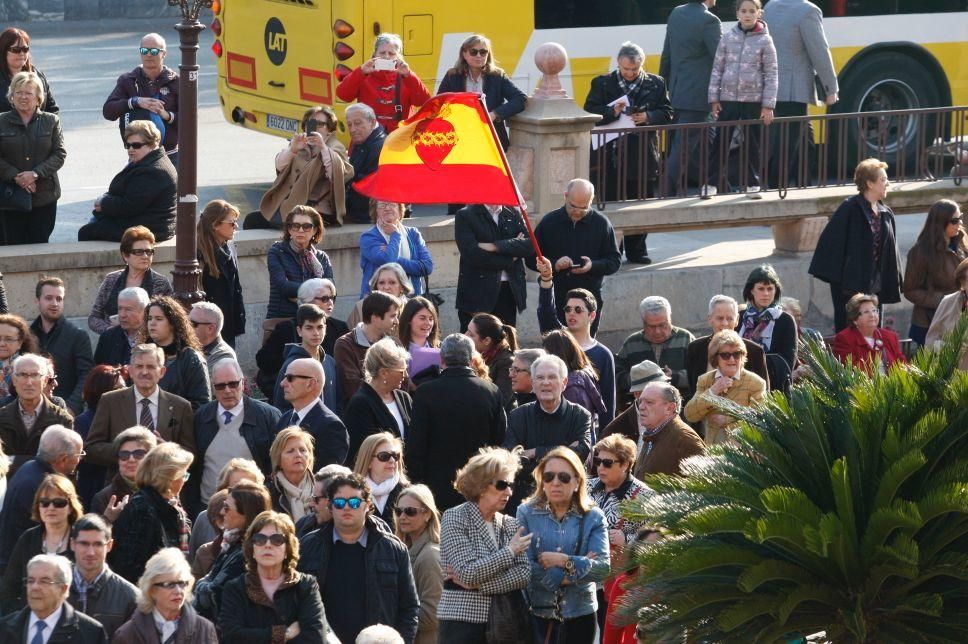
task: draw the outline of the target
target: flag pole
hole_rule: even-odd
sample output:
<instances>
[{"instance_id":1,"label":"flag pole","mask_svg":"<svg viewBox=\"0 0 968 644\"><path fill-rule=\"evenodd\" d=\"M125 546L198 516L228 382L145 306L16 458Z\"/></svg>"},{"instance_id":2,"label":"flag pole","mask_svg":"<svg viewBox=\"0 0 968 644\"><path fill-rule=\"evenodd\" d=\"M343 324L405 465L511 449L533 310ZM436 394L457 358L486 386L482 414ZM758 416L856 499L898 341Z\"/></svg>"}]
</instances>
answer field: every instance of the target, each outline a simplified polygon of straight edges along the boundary
<instances>
[{"instance_id":1,"label":"flag pole","mask_svg":"<svg viewBox=\"0 0 968 644\"><path fill-rule=\"evenodd\" d=\"M483 95L478 95L480 105L498 151L506 173L513 188L518 198L521 215L537 258L541 259L543 257L528 216L526 201L518 188L516 181L510 169L506 155L488 111L483 99Z\"/></svg>"}]
</instances>

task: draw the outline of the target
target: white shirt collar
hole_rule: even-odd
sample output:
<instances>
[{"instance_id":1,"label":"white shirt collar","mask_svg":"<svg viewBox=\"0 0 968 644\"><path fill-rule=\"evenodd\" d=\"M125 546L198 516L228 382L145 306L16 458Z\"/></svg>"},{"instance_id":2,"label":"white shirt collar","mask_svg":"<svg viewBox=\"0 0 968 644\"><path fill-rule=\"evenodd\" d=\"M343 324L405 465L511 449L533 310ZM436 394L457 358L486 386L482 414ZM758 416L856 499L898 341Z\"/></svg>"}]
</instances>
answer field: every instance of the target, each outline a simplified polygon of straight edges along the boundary
<instances>
[{"instance_id":1,"label":"white shirt collar","mask_svg":"<svg viewBox=\"0 0 968 644\"><path fill-rule=\"evenodd\" d=\"M135 400L137 405L140 405L141 399L147 398L151 403L157 407L159 403L159 396L160 388L156 384L155 390L148 396L143 396L137 388L133 387L135 395Z\"/></svg>"},{"instance_id":2,"label":"white shirt collar","mask_svg":"<svg viewBox=\"0 0 968 644\"><path fill-rule=\"evenodd\" d=\"M240 401L238 405L228 410L223 407L221 403L218 403L217 408L217 414L220 419L224 417L224 412L229 411L232 415L233 419L237 417L243 413L244 405L244 396Z\"/></svg>"},{"instance_id":3,"label":"white shirt collar","mask_svg":"<svg viewBox=\"0 0 968 644\"><path fill-rule=\"evenodd\" d=\"M310 404L296 411L296 413L300 421L304 419L315 406L319 404L319 399L314 399Z\"/></svg>"},{"instance_id":4,"label":"white shirt collar","mask_svg":"<svg viewBox=\"0 0 968 644\"><path fill-rule=\"evenodd\" d=\"M47 616L44 620L46 626L43 632L45 642L49 641L51 635L55 629L63 611L63 603L52 614ZM31 610L28 627L28 643L36 635L36 623L41 621L33 611Z\"/></svg>"},{"instance_id":5,"label":"white shirt collar","mask_svg":"<svg viewBox=\"0 0 968 644\"><path fill-rule=\"evenodd\" d=\"M721 371L717 368L714 375L714 379L717 379L724 376ZM734 382L738 382L740 379L740 372L737 372L737 375L731 377L731 378Z\"/></svg>"},{"instance_id":6,"label":"white shirt collar","mask_svg":"<svg viewBox=\"0 0 968 644\"><path fill-rule=\"evenodd\" d=\"M160 641L164 642L171 637L172 634L176 632L179 624L179 619L169 621L164 618L157 609L153 609L152 612L154 621L156 625L161 631Z\"/></svg>"}]
</instances>

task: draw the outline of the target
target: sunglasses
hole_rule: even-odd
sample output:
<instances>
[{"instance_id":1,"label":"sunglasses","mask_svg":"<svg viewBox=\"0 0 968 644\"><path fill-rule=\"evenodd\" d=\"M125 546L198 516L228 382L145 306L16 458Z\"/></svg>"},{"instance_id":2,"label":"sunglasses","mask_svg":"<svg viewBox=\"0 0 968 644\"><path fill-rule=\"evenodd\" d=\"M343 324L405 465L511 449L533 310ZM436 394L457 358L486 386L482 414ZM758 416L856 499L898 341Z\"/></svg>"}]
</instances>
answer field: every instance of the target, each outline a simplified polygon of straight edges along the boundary
<instances>
[{"instance_id":1,"label":"sunglasses","mask_svg":"<svg viewBox=\"0 0 968 644\"><path fill-rule=\"evenodd\" d=\"M296 230L306 232L313 230L315 228L315 224L311 223L300 223L292 222L287 225L288 230Z\"/></svg>"},{"instance_id":2,"label":"sunglasses","mask_svg":"<svg viewBox=\"0 0 968 644\"><path fill-rule=\"evenodd\" d=\"M189 586L191 582L183 580L174 581L158 582L153 584L154 587L162 588L166 590L173 590L177 588L181 589L185 589Z\"/></svg>"},{"instance_id":3,"label":"sunglasses","mask_svg":"<svg viewBox=\"0 0 968 644\"><path fill-rule=\"evenodd\" d=\"M281 546L285 544L286 540L285 536L279 533L275 533L270 535L265 534L261 533L256 533L251 536L251 542L257 546L264 546L268 543L274 546Z\"/></svg>"},{"instance_id":4,"label":"sunglasses","mask_svg":"<svg viewBox=\"0 0 968 644\"><path fill-rule=\"evenodd\" d=\"M729 359L733 359L737 360L741 359L744 355L744 351L734 351L732 352L724 351L722 352L718 352L717 354L719 358L724 360Z\"/></svg>"},{"instance_id":5,"label":"sunglasses","mask_svg":"<svg viewBox=\"0 0 968 644\"><path fill-rule=\"evenodd\" d=\"M335 301L335 296L326 295L324 296L319 296L314 298L314 301L318 301L325 304Z\"/></svg>"},{"instance_id":6,"label":"sunglasses","mask_svg":"<svg viewBox=\"0 0 968 644\"><path fill-rule=\"evenodd\" d=\"M597 457L593 459L593 466L596 468L603 466L608 470L621 461L614 459L602 459Z\"/></svg>"},{"instance_id":7,"label":"sunglasses","mask_svg":"<svg viewBox=\"0 0 968 644\"><path fill-rule=\"evenodd\" d=\"M133 249L129 251L128 255L141 256L146 256L150 257L155 254L155 250L151 248L145 249Z\"/></svg>"},{"instance_id":8,"label":"sunglasses","mask_svg":"<svg viewBox=\"0 0 968 644\"><path fill-rule=\"evenodd\" d=\"M375 457L378 461L386 463L392 459L396 462L400 462L402 456L400 452L390 452L384 451L376 454Z\"/></svg>"},{"instance_id":9,"label":"sunglasses","mask_svg":"<svg viewBox=\"0 0 968 644\"><path fill-rule=\"evenodd\" d=\"M573 475L567 472L553 472L547 471L542 474L542 479L545 484L550 484L557 478L560 483L564 484L568 484L573 480Z\"/></svg>"},{"instance_id":10,"label":"sunglasses","mask_svg":"<svg viewBox=\"0 0 968 644\"><path fill-rule=\"evenodd\" d=\"M290 383L297 379L313 379L314 377L312 376L296 374L286 374L284 377L285 380Z\"/></svg>"},{"instance_id":11,"label":"sunglasses","mask_svg":"<svg viewBox=\"0 0 968 644\"><path fill-rule=\"evenodd\" d=\"M219 225L229 225L233 227L234 228L238 228L239 224L237 220L225 220L219 222Z\"/></svg>"},{"instance_id":12,"label":"sunglasses","mask_svg":"<svg viewBox=\"0 0 968 644\"><path fill-rule=\"evenodd\" d=\"M222 391L227 388L232 389L238 389L243 381L241 380L234 381L229 381L221 383L214 383L213 388L218 391Z\"/></svg>"},{"instance_id":13,"label":"sunglasses","mask_svg":"<svg viewBox=\"0 0 968 644\"><path fill-rule=\"evenodd\" d=\"M147 143L139 142L124 142L124 149L130 149L139 150L143 147L147 145Z\"/></svg>"},{"instance_id":14,"label":"sunglasses","mask_svg":"<svg viewBox=\"0 0 968 644\"><path fill-rule=\"evenodd\" d=\"M207 325L214 325L214 323L206 322L202 322L194 320L189 320L190 323L193 328L197 328L198 326Z\"/></svg>"},{"instance_id":15,"label":"sunglasses","mask_svg":"<svg viewBox=\"0 0 968 644\"><path fill-rule=\"evenodd\" d=\"M469 48L467 51L471 56L488 56L488 50L486 49Z\"/></svg>"},{"instance_id":16,"label":"sunglasses","mask_svg":"<svg viewBox=\"0 0 968 644\"><path fill-rule=\"evenodd\" d=\"M959 225L962 223L963 219L960 217L957 217L950 219L948 223L954 225Z\"/></svg>"},{"instance_id":17,"label":"sunglasses","mask_svg":"<svg viewBox=\"0 0 968 644\"><path fill-rule=\"evenodd\" d=\"M166 51L162 49L157 47L148 48L146 47L140 47L139 51L141 55L145 55L158 56L161 52Z\"/></svg>"},{"instance_id":18,"label":"sunglasses","mask_svg":"<svg viewBox=\"0 0 968 644\"><path fill-rule=\"evenodd\" d=\"M7 50L12 53L19 54L29 53L31 47L27 46L12 46Z\"/></svg>"},{"instance_id":19,"label":"sunglasses","mask_svg":"<svg viewBox=\"0 0 968 644\"><path fill-rule=\"evenodd\" d=\"M331 500L332 507L338 510L344 510L348 505L350 509L355 510L359 509L363 502L363 500L359 497L353 497L348 499L338 497Z\"/></svg>"},{"instance_id":20,"label":"sunglasses","mask_svg":"<svg viewBox=\"0 0 968 644\"><path fill-rule=\"evenodd\" d=\"M137 449L135 450L120 450L118 453L118 459L121 461L126 461L130 459L139 460L139 461L145 457L147 453L147 451L143 449Z\"/></svg>"},{"instance_id":21,"label":"sunglasses","mask_svg":"<svg viewBox=\"0 0 968 644\"><path fill-rule=\"evenodd\" d=\"M424 512L424 509L413 507L394 507L393 510L396 516L406 515L408 517L414 517L420 513Z\"/></svg>"},{"instance_id":22,"label":"sunglasses","mask_svg":"<svg viewBox=\"0 0 968 644\"><path fill-rule=\"evenodd\" d=\"M70 502L66 499L62 498L48 499L50 498L41 498L38 502L40 507L46 508L52 505L54 508L61 509L66 508Z\"/></svg>"},{"instance_id":23,"label":"sunglasses","mask_svg":"<svg viewBox=\"0 0 968 644\"><path fill-rule=\"evenodd\" d=\"M583 314L589 311L583 307L579 306L572 307L570 306L565 306L563 310L566 314L573 312L577 314Z\"/></svg>"},{"instance_id":24,"label":"sunglasses","mask_svg":"<svg viewBox=\"0 0 968 644\"><path fill-rule=\"evenodd\" d=\"M495 480L494 485L495 489L499 491L503 491L510 488L513 488L513 481L499 480Z\"/></svg>"}]
</instances>

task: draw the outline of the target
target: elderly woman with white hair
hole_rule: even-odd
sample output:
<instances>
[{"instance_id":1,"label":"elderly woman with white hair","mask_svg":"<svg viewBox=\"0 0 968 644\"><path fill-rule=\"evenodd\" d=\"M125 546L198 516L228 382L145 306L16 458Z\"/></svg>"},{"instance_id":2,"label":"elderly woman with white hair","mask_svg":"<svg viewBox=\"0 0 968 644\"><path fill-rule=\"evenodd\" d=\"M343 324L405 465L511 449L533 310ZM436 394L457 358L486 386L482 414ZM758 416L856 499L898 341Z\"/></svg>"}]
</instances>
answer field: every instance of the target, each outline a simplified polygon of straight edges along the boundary
<instances>
[{"instance_id":1,"label":"elderly woman with white hair","mask_svg":"<svg viewBox=\"0 0 968 644\"><path fill-rule=\"evenodd\" d=\"M55 224L57 205L61 192L57 172L64 164L67 155L59 117L55 114L42 111L45 100L44 82L36 72L22 70L11 79L7 97L13 109L0 115L0 178L9 185L15 185L14 194L5 205L0 228L0 245L47 243Z\"/></svg>"},{"instance_id":2,"label":"elderly woman with white hair","mask_svg":"<svg viewBox=\"0 0 968 644\"><path fill-rule=\"evenodd\" d=\"M380 266L372 273L367 282L367 293L377 291L389 294L404 302L415 294L415 287L408 274L400 264L395 262L389 262ZM362 319L362 302L365 297L365 293L355 305L346 322L349 328L354 328Z\"/></svg>"},{"instance_id":3,"label":"elderly woman with white hair","mask_svg":"<svg viewBox=\"0 0 968 644\"><path fill-rule=\"evenodd\" d=\"M128 621L115 632L113 644L146 644L150 642L188 644L211 644L218 641L216 630L211 622L197 614L191 606L193 580L188 563L178 548L165 548L153 555L147 562L137 584L140 591L137 610Z\"/></svg>"}]
</instances>

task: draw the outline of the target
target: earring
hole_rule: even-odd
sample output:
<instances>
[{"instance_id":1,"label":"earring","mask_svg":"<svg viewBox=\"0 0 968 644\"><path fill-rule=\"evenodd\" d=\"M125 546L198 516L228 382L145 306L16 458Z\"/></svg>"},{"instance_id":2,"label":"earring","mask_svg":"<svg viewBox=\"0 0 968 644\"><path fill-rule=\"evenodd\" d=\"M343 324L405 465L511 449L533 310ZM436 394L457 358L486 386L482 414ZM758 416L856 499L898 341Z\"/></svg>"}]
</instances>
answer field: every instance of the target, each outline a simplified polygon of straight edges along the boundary
<instances>
[{"instance_id":1,"label":"earring","mask_svg":"<svg viewBox=\"0 0 968 644\"><path fill-rule=\"evenodd\" d=\"M382 384L386 385L387 383L388 385L388 381L385 378L383 381L382 379Z\"/></svg>"}]
</instances>

